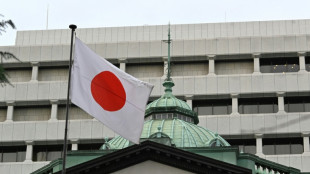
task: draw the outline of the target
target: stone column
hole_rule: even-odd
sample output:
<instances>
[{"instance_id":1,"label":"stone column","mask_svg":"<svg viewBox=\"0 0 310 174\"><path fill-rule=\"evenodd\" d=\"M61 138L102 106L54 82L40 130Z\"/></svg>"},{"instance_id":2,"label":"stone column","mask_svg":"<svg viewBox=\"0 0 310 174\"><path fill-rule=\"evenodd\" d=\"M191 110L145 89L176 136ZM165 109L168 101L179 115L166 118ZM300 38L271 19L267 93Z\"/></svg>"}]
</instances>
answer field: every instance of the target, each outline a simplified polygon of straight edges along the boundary
<instances>
[{"instance_id":1,"label":"stone column","mask_svg":"<svg viewBox=\"0 0 310 174\"><path fill-rule=\"evenodd\" d=\"M231 94L232 102L232 113L230 114L239 114L238 109L238 99L239 95L237 94Z\"/></svg>"},{"instance_id":2,"label":"stone column","mask_svg":"<svg viewBox=\"0 0 310 174\"><path fill-rule=\"evenodd\" d=\"M262 142L263 134L255 134L256 142L256 155L259 156L263 156L264 155L263 152L263 143Z\"/></svg>"},{"instance_id":3,"label":"stone column","mask_svg":"<svg viewBox=\"0 0 310 174\"><path fill-rule=\"evenodd\" d=\"M78 150L78 146L79 140L77 139L72 139L71 141L70 139L72 146L71 150L73 151L77 151Z\"/></svg>"},{"instance_id":4,"label":"stone column","mask_svg":"<svg viewBox=\"0 0 310 174\"><path fill-rule=\"evenodd\" d=\"M126 67L127 59L126 58L122 58L118 60L120 65L120 69L125 72L126 72Z\"/></svg>"},{"instance_id":5,"label":"stone column","mask_svg":"<svg viewBox=\"0 0 310 174\"><path fill-rule=\"evenodd\" d=\"M13 122L14 107L15 103L14 101L8 101L7 104L7 112L6 121L4 122Z\"/></svg>"},{"instance_id":6,"label":"stone column","mask_svg":"<svg viewBox=\"0 0 310 174\"><path fill-rule=\"evenodd\" d=\"M193 109L192 105L193 95L185 95L185 99L187 104Z\"/></svg>"},{"instance_id":7,"label":"stone column","mask_svg":"<svg viewBox=\"0 0 310 174\"><path fill-rule=\"evenodd\" d=\"M163 78L166 78L168 73L168 57L163 57L164 67Z\"/></svg>"},{"instance_id":8,"label":"stone column","mask_svg":"<svg viewBox=\"0 0 310 174\"><path fill-rule=\"evenodd\" d=\"M49 120L50 121L57 121L58 120L57 116L58 108L58 100L50 100L51 106L51 116Z\"/></svg>"},{"instance_id":9,"label":"stone column","mask_svg":"<svg viewBox=\"0 0 310 174\"><path fill-rule=\"evenodd\" d=\"M305 132L303 133L302 134L303 140L304 154L310 154L309 140L310 132Z\"/></svg>"},{"instance_id":10,"label":"stone column","mask_svg":"<svg viewBox=\"0 0 310 174\"><path fill-rule=\"evenodd\" d=\"M254 60L254 70L253 74L260 74L261 73L260 70L260 54L258 53L253 54L252 56Z\"/></svg>"},{"instance_id":11,"label":"stone column","mask_svg":"<svg viewBox=\"0 0 310 174\"><path fill-rule=\"evenodd\" d=\"M299 60L299 65L300 69L299 72L306 72L306 68L305 57L306 53L304 52L298 52Z\"/></svg>"},{"instance_id":12,"label":"stone column","mask_svg":"<svg viewBox=\"0 0 310 174\"><path fill-rule=\"evenodd\" d=\"M26 141L27 148L26 151L26 155L25 162L32 162L33 154L33 149L34 141Z\"/></svg>"},{"instance_id":13,"label":"stone column","mask_svg":"<svg viewBox=\"0 0 310 174\"><path fill-rule=\"evenodd\" d=\"M31 63L32 65L32 71L31 82L37 82L38 80L38 76L39 66L39 62L33 62Z\"/></svg>"},{"instance_id":14,"label":"stone column","mask_svg":"<svg viewBox=\"0 0 310 174\"><path fill-rule=\"evenodd\" d=\"M208 75L212 76L215 75L215 62L214 64L215 55L208 55L207 58L208 56L209 64L209 71Z\"/></svg>"},{"instance_id":15,"label":"stone column","mask_svg":"<svg viewBox=\"0 0 310 174\"><path fill-rule=\"evenodd\" d=\"M278 100L278 114L282 114L285 113L284 106L284 98L285 92L277 92Z\"/></svg>"}]
</instances>

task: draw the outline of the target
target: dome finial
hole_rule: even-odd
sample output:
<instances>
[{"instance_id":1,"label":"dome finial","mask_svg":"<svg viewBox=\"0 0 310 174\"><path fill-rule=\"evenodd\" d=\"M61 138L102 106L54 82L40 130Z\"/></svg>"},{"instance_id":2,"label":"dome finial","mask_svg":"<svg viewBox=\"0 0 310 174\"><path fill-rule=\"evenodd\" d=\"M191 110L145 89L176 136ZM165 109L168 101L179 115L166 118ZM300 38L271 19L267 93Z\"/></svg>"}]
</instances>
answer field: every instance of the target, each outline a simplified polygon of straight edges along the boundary
<instances>
[{"instance_id":1,"label":"dome finial","mask_svg":"<svg viewBox=\"0 0 310 174\"><path fill-rule=\"evenodd\" d=\"M171 41L170 28L170 23L169 21L168 28L168 40L162 40L167 43L168 43L168 58L167 62L168 66L167 69L168 69L166 78L164 84L163 82L163 86L167 89L165 89L166 94L168 92L172 92L172 88L174 85L174 84L171 78L171 69L170 64L171 60L170 53L170 46L172 39Z\"/></svg>"},{"instance_id":2,"label":"dome finial","mask_svg":"<svg viewBox=\"0 0 310 174\"><path fill-rule=\"evenodd\" d=\"M167 64L168 64L167 70L168 68L167 75L165 81L172 81L171 76L170 60L171 59L170 56L170 46L172 39L171 41L170 32L170 23L169 21L168 28L168 40L163 40L163 42L168 43L168 60Z\"/></svg>"}]
</instances>

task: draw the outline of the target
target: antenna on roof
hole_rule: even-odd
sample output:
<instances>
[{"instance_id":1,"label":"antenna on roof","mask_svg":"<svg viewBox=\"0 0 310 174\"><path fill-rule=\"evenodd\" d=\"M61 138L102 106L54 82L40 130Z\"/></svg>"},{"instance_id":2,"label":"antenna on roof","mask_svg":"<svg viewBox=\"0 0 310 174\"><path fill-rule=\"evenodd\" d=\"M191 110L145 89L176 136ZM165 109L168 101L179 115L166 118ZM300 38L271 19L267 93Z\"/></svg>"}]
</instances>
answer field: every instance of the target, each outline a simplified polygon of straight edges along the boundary
<instances>
[{"instance_id":1,"label":"antenna on roof","mask_svg":"<svg viewBox=\"0 0 310 174\"><path fill-rule=\"evenodd\" d=\"M49 4L47 4L47 13L46 26L46 30L48 30L48 19L49 15L48 17L49 13Z\"/></svg>"}]
</instances>

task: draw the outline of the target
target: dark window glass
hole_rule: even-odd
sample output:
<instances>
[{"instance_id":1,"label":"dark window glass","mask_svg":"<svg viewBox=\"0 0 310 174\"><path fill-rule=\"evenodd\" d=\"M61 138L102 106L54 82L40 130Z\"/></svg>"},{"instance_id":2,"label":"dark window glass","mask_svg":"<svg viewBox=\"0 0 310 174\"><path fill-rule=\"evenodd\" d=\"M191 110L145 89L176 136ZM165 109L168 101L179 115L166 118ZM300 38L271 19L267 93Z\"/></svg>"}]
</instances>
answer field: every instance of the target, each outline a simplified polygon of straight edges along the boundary
<instances>
[{"instance_id":1,"label":"dark window glass","mask_svg":"<svg viewBox=\"0 0 310 174\"><path fill-rule=\"evenodd\" d=\"M193 101L193 105L194 111L198 113L198 115L223 115L230 114L232 109L231 110L232 100L230 99L214 99L210 100L208 99L206 100L195 100Z\"/></svg>"},{"instance_id":2,"label":"dark window glass","mask_svg":"<svg viewBox=\"0 0 310 174\"><path fill-rule=\"evenodd\" d=\"M260 71L263 73L275 73L292 72L298 72L299 70L299 58L297 57L285 57L283 58L261 58L260 61Z\"/></svg>"},{"instance_id":3,"label":"dark window glass","mask_svg":"<svg viewBox=\"0 0 310 174\"><path fill-rule=\"evenodd\" d=\"M79 144L78 147L79 150L99 150L100 148L104 143L103 141L102 143L98 143L86 144Z\"/></svg>"},{"instance_id":4,"label":"dark window glass","mask_svg":"<svg viewBox=\"0 0 310 174\"><path fill-rule=\"evenodd\" d=\"M23 162L25 159L26 150L26 146L3 146L1 147L0 148L0 162Z\"/></svg>"},{"instance_id":5,"label":"dark window glass","mask_svg":"<svg viewBox=\"0 0 310 174\"><path fill-rule=\"evenodd\" d=\"M254 139L226 139L226 141L230 143L231 146L234 146L239 147L239 150L245 153L249 153L254 154L256 153L256 140Z\"/></svg>"},{"instance_id":6,"label":"dark window glass","mask_svg":"<svg viewBox=\"0 0 310 174\"><path fill-rule=\"evenodd\" d=\"M302 142L299 144L291 144L291 148L290 146L291 150L290 148L292 154L302 154L303 152L303 146Z\"/></svg>"},{"instance_id":7,"label":"dark window glass","mask_svg":"<svg viewBox=\"0 0 310 174\"><path fill-rule=\"evenodd\" d=\"M62 157L61 154L62 156L62 151L50 151L48 152L47 153L47 161L53 161L54 160Z\"/></svg>"},{"instance_id":8,"label":"dark window glass","mask_svg":"<svg viewBox=\"0 0 310 174\"><path fill-rule=\"evenodd\" d=\"M54 160L62 157L63 145L36 145L34 146L33 155L33 161L52 161ZM71 145L69 145L68 148L68 150L71 150Z\"/></svg>"},{"instance_id":9,"label":"dark window glass","mask_svg":"<svg viewBox=\"0 0 310 174\"><path fill-rule=\"evenodd\" d=\"M285 111L288 112L310 112L310 97L308 96L299 96L297 97L285 97L284 99L285 107Z\"/></svg>"},{"instance_id":10,"label":"dark window glass","mask_svg":"<svg viewBox=\"0 0 310 174\"><path fill-rule=\"evenodd\" d=\"M26 158L26 151L21 151L17 152L17 162L23 162Z\"/></svg>"},{"instance_id":11,"label":"dark window glass","mask_svg":"<svg viewBox=\"0 0 310 174\"><path fill-rule=\"evenodd\" d=\"M17 160L17 153L15 152L5 152L7 153L3 153L3 162L16 162Z\"/></svg>"},{"instance_id":12,"label":"dark window glass","mask_svg":"<svg viewBox=\"0 0 310 174\"><path fill-rule=\"evenodd\" d=\"M244 114L264 113L274 113L278 112L277 98L275 97L271 98L240 98L238 99L239 109L239 113Z\"/></svg>"},{"instance_id":13,"label":"dark window glass","mask_svg":"<svg viewBox=\"0 0 310 174\"><path fill-rule=\"evenodd\" d=\"M263 153L267 155L275 155L276 154L275 151L275 146L273 145L263 145Z\"/></svg>"},{"instance_id":14,"label":"dark window glass","mask_svg":"<svg viewBox=\"0 0 310 174\"><path fill-rule=\"evenodd\" d=\"M306 56L305 58L306 70L309 71L310 71L310 56Z\"/></svg>"},{"instance_id":15,"label":"dark window glass","mask_svg":"<svg viewBox=\"0 0 310 174\"><path fill-rule=\"evenodd\" d=\"M303 153L303 139L301 138L267 138L263 139L263 152L265 155L269 155L288 154L299 154Z\"/></svg>"},{"instance_id":16,"label":"dark window glass","mask_svg":"<svg viewBox=\"0 0 310 174\"><path fill-rule=\"evenodd\" d=\"M310 112L310 103L306 102L308 103L304 103L305 112Z\"/></svg>"}]
</instances>

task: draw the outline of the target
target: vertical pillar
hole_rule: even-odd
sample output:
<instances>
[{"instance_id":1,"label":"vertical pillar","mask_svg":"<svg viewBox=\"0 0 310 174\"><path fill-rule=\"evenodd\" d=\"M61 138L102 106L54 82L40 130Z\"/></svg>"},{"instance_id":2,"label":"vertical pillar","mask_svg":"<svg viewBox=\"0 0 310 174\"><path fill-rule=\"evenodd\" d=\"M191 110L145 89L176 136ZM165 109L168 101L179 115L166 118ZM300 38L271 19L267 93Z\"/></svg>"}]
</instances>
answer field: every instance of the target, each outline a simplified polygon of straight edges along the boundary
<instances>
[{"instance_id":1,"label":"vertical pillar","mask_svg":"<svg viewBox=\"0 0 310 174\"><path fill-rule=\"evenodd\" d=\"M258 53L253 54L252 56L254 60L254 70L253 74L260 74L261 73L260 70L260 54Z\"/></svg>"},{"instance_id":2,"label":"vertical pillar","mask_svg":"<svg viewBox=\"0 0 310 174\"><path fill-rule=\"evenodd\" d=\"M118 60L120 65L120 69L125 72L126 72L126 67L127 59L125 58L120 59Z\"/></svg>"},{"instance_id":3,"label":"vertical pillar","mask_svg":"<svg viewBox=\"0 0 310 174\"><path fill-rule=\"evenodd\" d=\"M299 60L299 65L300 69L299 72L306 72L306 68L305 57L306 53L304 52L298 52Z\"/></svg>"},{"instance_id":4,"label":"vertical pillar","mask_svg":"<svg viewBox=\"0 0 310 174\"><path fill-rule=\"evenodd\" d=\"M263 156L264 155L263 152L263 143L262 142L263 134L255 134L256 142L256 155L259 156Z\"/></svg>"},{"instance_id":5,"label":"vertical pillar","mask_svg":"<svg viewBox=\"0 0 310 174\"><path fill-rule=\"evenodd\" d=\"M32 71L31 82L37 82L38 80L38 74L39 66L39 62L33 62L31 63L32 65Z\"/></svg>"},{"instance_id":6,"label":"vertical pillar","mask_svg":"<svg viewBox=\"0 0 310 174\"><path fill-rule=\"evenodd\" d=\"M163 57L164 64L164 68L163 77L166 78L168 73L168 57Z\"/></svg>"},{"instance_id":7,"label":"vertical pillar","mask_svg":"<svg viewBox=\"0 0 310 174\"><path fill-rule=\"evenodd\" d=\"M309 140L310 132L305 132L303 133L302 134L303 140L304 154L310 154Z\"/></svg>"},{"instance_id":8,"label":"vertical pillar","mask_svg":"<svg viewBox=\"0 0 310 174\"><path fill-rule=\"evenodd\" d=\"M284 98L285 92L277 92L278 100L278 113L281 114L285 113L284 106Z\"/></svg>"},{"instance_id":9,"label":"vertical pillar","mask_svg":"<svg viewBox=\"0 0 310 174\"><path fill-rule=\"evenodd\" d=\"M74 151L78 150L78 146L79 140L77 139L72 139L71 142L72 146L71 150Z\"/></svg>"},{"instance_id":10,"label":"vertical pillar","mask_svg":"<svg viewBox=\"0 0 310 174\"><path fill-rule=\"evenodd\" d=\"M8 101L7 104L7 112L6 121L4 122L12 122L13 120L14 108L15 102L13 101Z\"/></svg>"},{"instance_id":11,"label":"vertical pillar","mask_svg":"<svg viewBox=\"0 0 310 174\"><path fill-rule=\"evenodd\" d=\"M58 120L57 116L58 108L58 100L50 100L51 106L51 116L49 120L50 121L57 121Z\"/></svg>"},{"instance_id":12,"label":"vertical pillar","mask_svg":"<svg viewBox=\"0 0 310 174\"><path fill-rule=\"evenodd\" d=\"M211 75L215 75L215 62L214 64L215 55L208 55L207 58L208 56L209 64L209 71L208 75L213 76Z\"/></svg>"},{"instance_id":13,"label":"vertical pillar","mask_svg":"<svg viewBox=\"0 0 310 174\"><path fill-rule=\"evenodd\" d=\"M187 104L193 109L192 105L193 95L185 95L185 99Z\"/></svg>"},{"instance_id":14,"label":"vertical pillar","mask_svg":"<svg viewBox=\"0 0 310 174\"><path fill-rule=\"evenodd\" d=\"M239 114L238 109L238 99L239 95L237 94L231 94L232 102L232 114Z\"/></svg>"},{"instance_id":15,"label":"vertical pillar","mask_svg":"<svg viewBox=\"0 0 310 174\"><path fill-rule=\"evenodd\" d=\"M33 154L33 149L34 141L26 141L27 148L26 149L26 155L25 162L32 162Z\"/></svg>"}]
</instances>

